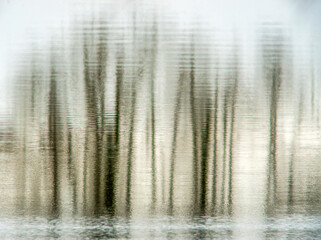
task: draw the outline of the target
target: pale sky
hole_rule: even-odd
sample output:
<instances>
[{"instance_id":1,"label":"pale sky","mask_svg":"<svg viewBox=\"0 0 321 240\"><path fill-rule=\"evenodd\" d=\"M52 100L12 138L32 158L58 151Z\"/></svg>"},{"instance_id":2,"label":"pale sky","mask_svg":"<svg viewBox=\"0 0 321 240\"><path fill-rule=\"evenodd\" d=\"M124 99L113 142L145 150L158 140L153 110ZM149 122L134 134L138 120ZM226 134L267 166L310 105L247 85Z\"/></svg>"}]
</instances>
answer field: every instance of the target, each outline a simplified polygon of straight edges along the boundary
<instances>
[{"instance_id":1,"label":"pale sky","mask_svg":"<svg viewBox=\"0 0 321 240\"><path fill-rule=\"evenodd\" d=\"M68 18L69 7L67 3L68 1L57 0L53 1L47 0L0 0L0 30L1 34L0 43L0 113L8 108L8 98L10 97L10 93L8 84L10 83L10 67L19 53L22 53L29 43L23 39L32 33L39 34L44 42L47 36L49 37L48 30L48 26L59 26L64 19Z\"/></svg>"},{"instance_id":2,"label":"pale sky","mask_svg":"<svg viewBox=\"0 0 321 240\"><path fill-rule=\"evenodd\" d=\"M60 28L65 25L72 16L72 12L87 11L83 8L85 0L0 0L0 30L1 34L0 43L0 110L7 108L8 89L7 85L10 81L9 63L12 63L17 56L24 51L28 44L24 39L31 33L35 33L44 42L48 40L54 28ZM232 26L245 29L259 19L266 18L271 18L286 22L290 22L301 17L296 15L298 11L291 0L219 0L158 0L160 1L153 0L165 11L170 11L177 14L178 21L189 22L195 19L201 19L213 27L224 28ZM114 5L123 8L129 5L133 2L129 0L120 0L116 1L108 0ZM315 8L307 8L302 10L302 18L312 18L306 11L318 15ZM146 0L140 0L143 2L151 2ZM301 2L297 0L296 3Z\"/></svg>"}]
</instances>

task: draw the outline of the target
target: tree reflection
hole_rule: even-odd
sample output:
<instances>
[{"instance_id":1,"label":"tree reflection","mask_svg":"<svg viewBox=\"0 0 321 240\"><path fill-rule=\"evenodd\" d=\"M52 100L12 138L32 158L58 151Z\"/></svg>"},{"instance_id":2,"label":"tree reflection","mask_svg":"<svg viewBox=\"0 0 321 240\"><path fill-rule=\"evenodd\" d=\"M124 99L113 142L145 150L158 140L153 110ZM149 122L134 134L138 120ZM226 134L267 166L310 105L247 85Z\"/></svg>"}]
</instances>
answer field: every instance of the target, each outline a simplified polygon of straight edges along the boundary
<instances>
[{"instance_id":1,"label":"tree reflection","mask_svg":"<svg viewBox=\"0 0 321 240\"><path fill-rule=\"evenodd\" d=\"M243 77L243 56L241 40L226 41L227 48L217 42L207 39L207 35L193 27L187 31L177 30L174 25L169 25L170 31L153 13L148 20L141 17L139 10L134 10L128 22L115 23L111 17L102 15L89 21L82 22L72 29L70 35L52 40L53 47L40 58L35 50L21 61L32 62L18 70L23 77L17 77L17 117L16 138L19 142L15 155L17 197L19 209L46 209L49 215L56 217L67 211L78 215L100 216L104 214L129 216L138 212L196 215L233 215L237 204L246 204L235 196L250 194L242 185L249 180L240 173L251 163L252 146L249 139L255 139L255 145L268 145L268 158L261 161L268 163L258 170L265 172L265 176L262 205L267 206L265 214L272 213L278 203L279 192L286 192L286 205L291 209L295 204L296 178L301 130L301 119L306 102L316 109L317 97L314 91L309 92L312 99L305 101L305 92L300 93L300 104L291 108L299 108L296 118L297 123L289 147L280 137L282 119L287 119L290 114L282 112L282 103L292 89L285 89L284 62L284 33L267 24L262 27L263 37L259 43L263 55L262 62L256 63L255 68L263 68L262 84L265 88L250 89ZM279 153L291 151L289 161ZM255 131L269 133L266 137L258 136ZM317 85L317 79L313 76L311 86ZM286 168L286 176L278 173ZM280 177L289 181L282 185ZM263 126L259 131L252 126ZM262 95L261 99L253 99L258 95ZM263 124L268 118L268 126Z\"/></svg>"}]
</instances>

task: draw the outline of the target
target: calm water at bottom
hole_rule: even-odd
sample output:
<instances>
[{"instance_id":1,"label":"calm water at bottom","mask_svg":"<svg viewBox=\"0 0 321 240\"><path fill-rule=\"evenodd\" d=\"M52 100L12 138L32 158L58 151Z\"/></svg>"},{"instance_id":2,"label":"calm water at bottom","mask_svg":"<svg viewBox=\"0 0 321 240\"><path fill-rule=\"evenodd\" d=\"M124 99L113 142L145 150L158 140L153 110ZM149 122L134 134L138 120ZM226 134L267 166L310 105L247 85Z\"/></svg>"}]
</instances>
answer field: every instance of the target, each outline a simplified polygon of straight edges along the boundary
<instances>
[{"instance_id":1,"label":"calm water at bottom","mask_svg":"<svg viewBox=\"0 0 321 240\"><path fill-rule=\"evenodd\" d=\"M39 217L2 217L0 221L0 231L1 239L217 239L318 239L321 235L321 215L312 216L298 215L284 215L277 217L270 218L248 217L243 218L215 217L179 218L166 216L131 219L103 217L95 218L66 218L51 220Z\"/></svg>"}]
</instances>

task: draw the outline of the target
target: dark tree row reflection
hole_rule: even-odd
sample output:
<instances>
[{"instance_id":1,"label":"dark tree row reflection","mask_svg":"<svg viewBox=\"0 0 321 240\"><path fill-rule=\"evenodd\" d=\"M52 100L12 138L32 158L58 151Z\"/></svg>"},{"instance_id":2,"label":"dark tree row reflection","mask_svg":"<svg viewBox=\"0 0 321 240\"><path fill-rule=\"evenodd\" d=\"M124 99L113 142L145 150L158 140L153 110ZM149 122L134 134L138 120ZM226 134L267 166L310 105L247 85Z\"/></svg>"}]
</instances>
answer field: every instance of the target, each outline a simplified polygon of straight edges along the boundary
<instances>
[{"instance_id":1,"label":"dark tree row reflection","mask_svg":"<svg viewBox=\"0 0 321 240\"><path fill-rule=\"evenodd\" d=\"M242 80L242 49L236 30L233 39L223 44L207 37L206 33L194 29L185 32L161 22L155 15L148 21L140 19L138 14L133 13L131 23L121 24L103 16L78 24L64 35L53 39L51 50L33 48L29 56L23 57L16 77L17 95L16 111L17 115L16 140L18 147L14 152L16 164L17 205L20 211L41 211L55 217L65 213L84 215L99 215L107 213L113 215L128 215L148 209L153 213L164 212L169 214L216 215L232 215L238 202L241 166L250 162L240 160L238 149L240 136L244 134L241 121L244 114L255 115L255 111L247 110L247 95L250 91ZM284 35L282 31L274 30L273 26L262 26L262 38L257 47L262 54L258 57L263 65L260 76L265 88L256 88L264 96L258 104L264 108L261 121L270 123L263 128L267 137L258 140L266 143L265 176L265 199L262 203L267 214L271 213L283 199L281 192L287 192L284 203L290 209L295 205L295 181L298 140L301 130L303 110L303 93L300 91L299 109L296 113L297 126L292 137L289 160L279 155L280 141L280 119L287 114L280 115L284 81L284 69L291 70L290 66L284 66ZM282 191L281 181L287 181L286 191ZM284 164L288 168L282 173ZM31 202L38 206L31 207Z\"/></svg>"}]
</instances>

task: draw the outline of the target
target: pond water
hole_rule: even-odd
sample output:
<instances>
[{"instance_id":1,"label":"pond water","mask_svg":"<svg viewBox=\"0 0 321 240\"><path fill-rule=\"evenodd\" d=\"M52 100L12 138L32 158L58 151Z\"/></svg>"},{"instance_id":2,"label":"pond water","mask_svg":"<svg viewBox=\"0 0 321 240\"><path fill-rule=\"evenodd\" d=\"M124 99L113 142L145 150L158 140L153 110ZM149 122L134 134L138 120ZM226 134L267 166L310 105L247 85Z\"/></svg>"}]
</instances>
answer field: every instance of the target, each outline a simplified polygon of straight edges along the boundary
<instances>
[{"instance_id":1,"label":"pond water","mask_svg":"<svg viewBox=\"0 0 321 240\"><path fill-rule=\"evenodd\" d=\"M157 217L132 219L103 217L95 218L71 218L56 220L49 220L46 218L30 217L2 218L0 224L1 239L319 239L321 232L321 220L320 216L314 216L294 215L292 216L281 216L273 218L243 218L217 217L180 218L170 217Z\"/></svg>"},{"instance_id":2,"label":"pond water","mask_svg":"<svg viewBox=\"0 0 321 240\"><path fill-rule=\"evenodd\" d=\"M148 239L317 239L321 233L321 138L320 125L321 58L320 31L318 27L321 4L315 1L261 1L257 3L248 0L219 2L203 0L196 4L192 1L180 1L176 3L138 0L130 2L122 1L59 1L55 4L33 0L27 5L18 0L0 3L0 31L6 33L0 44L0 85L0 234L5 239L98 239L105 238ZM26 16L24 9L34 14Z\"/></svg>"}]
</instances>

